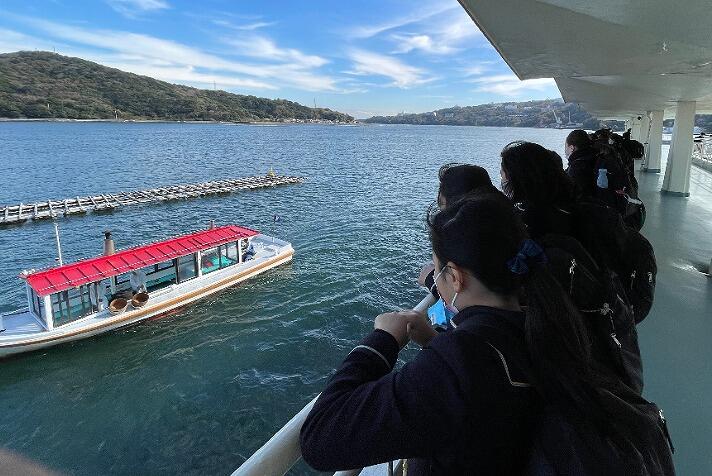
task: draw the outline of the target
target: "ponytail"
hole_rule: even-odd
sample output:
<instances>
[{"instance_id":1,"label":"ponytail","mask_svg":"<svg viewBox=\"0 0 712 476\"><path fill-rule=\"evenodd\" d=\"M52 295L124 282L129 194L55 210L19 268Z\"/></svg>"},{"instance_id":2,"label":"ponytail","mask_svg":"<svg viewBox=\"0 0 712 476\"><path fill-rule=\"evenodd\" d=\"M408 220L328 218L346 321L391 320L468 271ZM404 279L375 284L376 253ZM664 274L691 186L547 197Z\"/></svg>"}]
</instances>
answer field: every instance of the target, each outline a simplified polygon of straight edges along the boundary
<instances>
[{"instance_id":1,"label":"ponytail","mask_svg":"<svg viewBox=\"0 0 712 476\"><path fill-rule=\"evenodd\" d=\"M527 238L525 228L511 206L506 201L494 196L476 196L466 198L429 217L428 222L433 251L441 262L452 262L466 269L491 291L503 295L511 295L523 292L526 305L525 316L525 340L532 363L532 381L545 403L554 405L592 423L603 431L608 432L610 418L598 399L598 377L594 370L591 352L591 340L582 317L562 287L548 269L544 252L538 244Z\"/></svg>"},{"instance_id":2,"label":"ponytail","mask_svg":"<svg viewBox=\"0 0 712 476\"><path fill-rule=\"evenodd\" d=\"M532 266L523 279L523 288L526 304L525 335L527 347L530 354L538 390L546 402L567 403L588 412L592 405L593 388L591 370L592 362L590 344L591 340L585 327L581 316L559 283L553 276L545 265Z\"/></svg>"}]
</instances>

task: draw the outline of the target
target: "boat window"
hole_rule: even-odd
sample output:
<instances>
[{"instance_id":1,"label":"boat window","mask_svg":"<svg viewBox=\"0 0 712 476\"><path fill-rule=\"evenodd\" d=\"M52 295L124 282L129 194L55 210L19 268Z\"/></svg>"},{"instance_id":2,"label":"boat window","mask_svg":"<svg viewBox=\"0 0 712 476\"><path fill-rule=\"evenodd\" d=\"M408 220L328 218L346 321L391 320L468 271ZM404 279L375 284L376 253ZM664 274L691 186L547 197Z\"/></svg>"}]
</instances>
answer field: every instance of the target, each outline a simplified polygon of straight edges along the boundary
<instances>
[{"instance_id":1,"label":"boat window","mask_svg":"<svg viewBox=\"0 0 712 476\"><path fill-rule=\"evenodd\" d=\"M51 295L51 299L53 314L55 325L63 325L91 314L96 311L91 302L88 285L82 285L82 286L57 293Z\"/></svg>"},{"instance_id":2,"label":"boat window","mask_svg":"<svg viewBox=\"0 0 712 476\"><path fill-rule=\"evenodd\" d=\"M226 253L227 258L231 260L233 263L238 261L238 246L237 242L230 242L232 243L227 243L225 246L227 250L227 255Z\"/></svg>"},{"instance_id":3,"label":"boat window","mask_svg":"<svg viewBox=\"0 0 712 476\"><path fill-rule=\"evenodd\" d=\"M178 258L178 282L184 282L194 278L197 276L197 267L196 254L190 254L192 255L183 256Z\"/></svg>"},{"instance_id":4,"label":"boat window","mask_svg":"<svg viewBox=\"0 0 712 476\"><path fill-rule=\"evenodd\" d=\"M155 265L154 266L154 270L155 272L172 268L173 266L173 260L169 260L169 261L162 262Z\"/></svg>"},{"instance_id":5,"label":"boat window","mask_svg":"<svg viewBox=\"0 0 712 476\"><path fill-rule=\"evenodd\" d=\"M203 250L201 258L201 264L202 274L208 274L217 270L220 269L220 264L218 251L218 247Z\"/></svg>"},{"instance_id":6,"label":"boat window","mask_svg":"<svg viewBox=\"0 0 712 476\"><path fill-rule=\"evenodd\" d=\"M43 299L36 294L33 289L31 292L31 296L33 307L33 311L35 315L39 317L43 321L45 321L44 310L44 304Z\"/></svg>"},{"instance_id":7,"label":"boat window","mask_svg":"<svg viewBox=\"0 0 712 476\"><path fill-rule=\"evenodd\" d=\"M118 275L115 277L116 283L116 292L128 289L130 289L130 271L129 273L125 273Z\"/></svg>"},{"instance_id":8,"label":"boat window","mask_svg":"<svg viewBox=\"0 0 712 476\"><path fill-rule=\"evenodd\" d=\"M145 282L147 291L150 291L158 289L177 283L176 270L174 260L162 262L150 267L141 269L146 273L146 278Z\"/></svg>"},{"instance_id":9,"label":"boat window","mask_svg":"<svg viewBox=\"0 0 712 476\"><path fill-rule=\"evenodd\" d=\"M220 268L224 268L232 265L237 263L236 250L235 243L227 243L218 247L219 251L220 259ZM231 254L230 250L231 246L235 250Z\"/></svg>"},{"instance_id":10,"label":"boat window","mask_svg":"<svg viewBox=\"0 0 712 476\"><path fill-rule=\"evenodd\" d=\"M64 320L68 319L68 314L67 303L64 297L65 292L59 292L51 295L52 312L55 325L61 325Z\"/></svg>"}]
</instances>

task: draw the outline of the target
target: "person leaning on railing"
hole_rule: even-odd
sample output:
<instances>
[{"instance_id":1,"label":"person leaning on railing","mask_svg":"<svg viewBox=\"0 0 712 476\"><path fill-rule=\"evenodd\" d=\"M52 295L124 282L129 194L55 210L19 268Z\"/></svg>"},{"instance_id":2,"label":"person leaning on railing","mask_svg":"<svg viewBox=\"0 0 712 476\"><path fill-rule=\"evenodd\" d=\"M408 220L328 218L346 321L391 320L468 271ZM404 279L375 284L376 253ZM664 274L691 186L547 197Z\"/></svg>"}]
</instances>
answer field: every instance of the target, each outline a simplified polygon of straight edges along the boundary
<instances>
[{"instance_id":1,"label":"person leaning on railing","mask_svg":"<svg viewBox=\"0 0 712 476\"><path fill-rule=\"evenodd\" d=\"M524 225L507 200L500 195L487 193L462 200L428 217L436 274L434 280L448 317L448 329L438 335L423 314L411 311L382 314L375 319L375 329L350 353L317 400L301 428L300 441L303 459L316 469L328 471L355 469L397 459L408 459L408 474L480 474L674 475L667 430L659 409L632 391L595 362L590 351L591 337L578 311L548 269L545 251L527 236ZM410 339L423 346L423 350L400 370L393 370L398 354ZM520 306L520 290L526 297L526 310Z\"/></svg>"},{"instance_id":2,"label":"person leaning on railing","mask_svg":"<svg viewBox=\"0 0 712 476\"><path fill-rule=\"evenodd\" d=\"M439 184L437 199L437 206L442 209L446 208L448 203L454 203L459 199L469 194L496 192L497 190L492 183L487 170L482 167L470 164L449 163L440 167L438 174ZM439 297L433 281L434 275L434 266L432 261L423 265L417 282L431 291L437 300Z\"/></svg>"},{"instance_id":3,"label":"person leaning on railing","mask_svg":"<svg viewBox=\"0 0 712 476\"><path fill-rule=\"evenodd\" d=\"M595 425L606 424L605 413L594 397L594 384L585 328L577 312L545 267L543 250L526 236L525 228L507 202L496 196L484 196L466 199L428 218L436 273L435 283L451 317L449 331L436 335L423 315L411 311L380 314L375 321L375 329L347 357L317 401L302 427L300 440L303 458L318 470L341 470L362 467L400 458L409 458L408 474L520 474L527 463L534 419L540 414L540 399L566 400L577 413ZM410 339L424 346L422 351L399 371L393 370L398 354ZM529 304L525 313L519 305L519 290L524 286ZM537 392L533 389L531 375L536 377ZM537 356L531 364L527 355Z\"/></svg>"}]
</instances>

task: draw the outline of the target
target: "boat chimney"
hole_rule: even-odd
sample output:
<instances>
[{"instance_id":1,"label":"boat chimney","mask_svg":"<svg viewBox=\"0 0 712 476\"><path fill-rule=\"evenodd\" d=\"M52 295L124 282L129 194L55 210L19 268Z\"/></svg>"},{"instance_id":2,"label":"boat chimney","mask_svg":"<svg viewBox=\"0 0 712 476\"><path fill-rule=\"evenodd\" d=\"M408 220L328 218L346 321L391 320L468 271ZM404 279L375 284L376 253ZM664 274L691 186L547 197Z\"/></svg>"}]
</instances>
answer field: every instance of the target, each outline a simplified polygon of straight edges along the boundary
<instances>
[{"instance_id":1,"label":"boat chimney","mask_svg":"<svg viewBox=\"0 0 712 476\"><path fill-rule=\"evenodd\" d=\"M210 220L209 225L209 229L214 229L215 227L214 220Z\"/></svg>"},{"instance_id":2,"label":"boat chimney","mask_svg":"<svg viewBox=\"0 0 712 476\"><path fill-rule=\"evenodd\" d=\"M104 255L110 255L114 254L115 250L115 247L110 230L105 230L104 233L105 237L104 242Z\"/></svg>"}]
</instances>

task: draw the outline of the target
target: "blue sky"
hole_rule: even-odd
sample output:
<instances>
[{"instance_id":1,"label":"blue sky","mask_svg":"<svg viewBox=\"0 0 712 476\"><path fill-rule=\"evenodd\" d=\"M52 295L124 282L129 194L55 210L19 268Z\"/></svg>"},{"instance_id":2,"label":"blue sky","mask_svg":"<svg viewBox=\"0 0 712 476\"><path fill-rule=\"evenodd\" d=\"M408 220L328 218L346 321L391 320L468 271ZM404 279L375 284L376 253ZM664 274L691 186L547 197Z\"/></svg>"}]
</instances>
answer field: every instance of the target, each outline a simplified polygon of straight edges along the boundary
<instances>
[{"instance_id":1,"label":"blue sky","mask_svg":"<svg viewBox=\"0 0 712 476\"><path fill-rule=\"evenodd\" d=\"M312 0L252 1L110 0L80 1L58 0L51 1L3 0L0 4L0 53L22 50L47 50L91 60L102 64L175 83L273 98L283 98L339 110L361 118L373 115L428 111L456 105L462 106L493 102L561 97L552 79L518 80L455 0L425 1L390 0L349 2Z\"/></svg>"}]
</instances>

